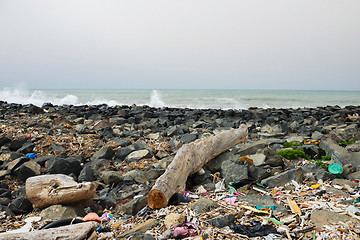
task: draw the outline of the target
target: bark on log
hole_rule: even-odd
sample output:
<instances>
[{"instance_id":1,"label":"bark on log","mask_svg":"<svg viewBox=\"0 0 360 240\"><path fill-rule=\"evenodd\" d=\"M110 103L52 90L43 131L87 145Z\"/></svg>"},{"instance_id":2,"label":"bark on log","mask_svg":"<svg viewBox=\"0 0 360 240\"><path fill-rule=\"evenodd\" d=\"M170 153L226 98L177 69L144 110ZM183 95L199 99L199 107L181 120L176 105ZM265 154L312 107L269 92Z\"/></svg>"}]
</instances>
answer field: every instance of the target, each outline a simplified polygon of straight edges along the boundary
<instances>
[{"instance_id":1,"label":"bark on log","mask_svg":"<svg viewBox=\"0 0 360 240\"><path fill-rule=\"evenodd\" d=\"M197 172L210 160L214 158L230 148L246 140L248 131L246 125L242 125L237 129L225 130L206 138L199 139L191 143L183 145L178 151L172 162L167 168L164 174L159 177L156 181L148 196L148 203L150 208L155 209L162 208L167 205L169 200L174 193L183 192L185 191L185 187L188 176L189 176Z\"/></svg>"},{"instance_id":2,"label":"bark on log","mask_svg":"<svg viewBox=\"0 0 360 240\"><path fill-rule=\"evenodd\" d=\"M35 231L31 232L13 233L0 233L0 239L5 240L30 240L34 239L39 240L69 240L67 239L78 240L90 239L99 224L95 222L84 222L86 223L81 223L55 228L40 230Z\"/></svg>"}]
</instances>

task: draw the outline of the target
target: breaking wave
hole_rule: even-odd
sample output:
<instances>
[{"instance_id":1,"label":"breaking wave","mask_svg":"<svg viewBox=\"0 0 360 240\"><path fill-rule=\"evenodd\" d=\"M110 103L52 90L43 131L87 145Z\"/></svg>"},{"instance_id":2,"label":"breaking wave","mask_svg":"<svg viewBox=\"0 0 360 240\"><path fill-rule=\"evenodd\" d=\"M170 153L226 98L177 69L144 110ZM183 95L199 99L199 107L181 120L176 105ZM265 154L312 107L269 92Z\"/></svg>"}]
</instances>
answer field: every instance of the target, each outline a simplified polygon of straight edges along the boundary
<instances>
[{"instance_id":1,"label":"breaking wave","mask_svg":"<svg viewBox=\"0 0 360 240\"><path fill-rule=\"evenodd\" d=\"M150 106L159 108L160 107L164 107L165 105L165 104L157 90L152 90L151 94L150 95L150 102L149 104Z\"/></svg>"},{"instance_id":2,"label":"breaking wave","mask_svg":"<svg viewBox=\"0 0 360 240\"><path fill-rule=\"evenodd\" d=\"M41 107L45 103L51 103L54 105L95 105L106 104L110 106L120 105L120 103L114 100L107 100L100 98L92 98L90 95L85 98L81 99L77 96L73 94L65 93L67 92L60 93L56 91L48 90L46 92L39 90L15 89L4 89L0 91L0 100L5 101L9 103L28 104L32 104Z\"/></svg>"}]
</instances>

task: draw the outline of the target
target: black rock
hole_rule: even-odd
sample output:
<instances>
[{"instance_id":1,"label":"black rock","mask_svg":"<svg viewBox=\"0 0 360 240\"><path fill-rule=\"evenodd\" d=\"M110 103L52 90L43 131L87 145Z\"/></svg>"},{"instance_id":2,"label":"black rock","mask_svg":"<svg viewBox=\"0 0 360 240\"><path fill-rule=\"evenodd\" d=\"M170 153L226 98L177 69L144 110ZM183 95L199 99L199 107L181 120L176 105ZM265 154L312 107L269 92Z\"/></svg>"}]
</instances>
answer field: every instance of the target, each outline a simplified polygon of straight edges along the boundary
<instances>
[{"instance_id":1,"label":"black rock","mask_svg":"<svg viewBox=\"0 0 360 240\"><path fill-rule=\"evenodd\" d=\"M129 145L131 146L128 146L124 148L122 148L117 151L116 158L120 160L124 160L128 154L129 155L132 152L136 150L134 146L133 145Z\"/></svg>"},{"instance_id":2,"label":"black rock","mask_svg":"<svg viewBox=\"0 0 360 240\"><path fill-rule=\"evenodd\" d=\"M20 157L14 160L9 163L8 162L8 166L7 168L10 172L11 174L14 173L15 170L19 167L31 159L24 157Z\"/></svg>"},{"instance_id":3,"label":"black rock","mask_svg":"<svg viewBox=\"0 0 360 240\"><path fill-rule=\"evenodd\" d=\"M105 147L107 148L103 148L96 152L92 157L94 159L96 158L101 159L105 159L112 160L115 155L115 153L111 147Z\"/></svg>"},{"instance_id":4,"label":"black rock","mask_svg":"<svg viewBox=\"0 0 360 240\"><path fill-rule=\"evenodd\" d=\"M51 159L56 158L56 156L48 155L50 156L41 156L34 159L34 161L38 163L41 167L45 167L46 162Z\"/></svg>"},{"instance_id":5,"label":"black rock","mask_svg":"<svg viewBox=\"0 0 360 240\"><path fill-rule=\"evenodd\" d=\"M185 133L187 134L182 135L180 139L181 142L184 143L189 143L195 141L197 138L197 134L189 133Z\"/></svg>"},{"instance_id":6,"label":"black rock","mask_svg":"<svg viewBox=\"0 0 360 240\"><path fill-rule=\"evenodd\" d=\"M42 108L41 108L37 106L33 105L29 108L28 112L29 110L29 113L36 114L40 114L44 112Z\"/></svg>"},{"instance_id":7,"label":"black rock","mask_svg":"<svg viewBox=\"0 0 360 240\"><path fill-rule=\"evenodd\" d=\"M7 197L0 197L0 206L8 206L11 202L11 198Z\"/></svg>"},{"instance_id":8,"label":"black rock","mask_svg":"<svg viewBox=\"0 0 360 240\"><path fill-rule=\"evenodd\" d=\"M27 142L23 144L17 151L18 152L25 154L30 153L32 152L35 146L35 144L31 142Z\"/></svg>"},{"instance_id":9,"label":"black rock","mask_svg":"<svg viewBox=\"0 0 360 240\"><path fill-rule=\"evenodd\" d=\"M266 168L262 166L258 166L250 165L248 169L248 171L249 177L257 181L260 181L271 176L271 168Z\"/></svg>"},{"instance_id":10,"label":"black rock","mask_svg":"<svg viewBox=\"0 0 360 240\"><path fill-rule=\"evenodd\" d=\"M267 157L264 163L266 165L268 165L272 167L280 167L278 166L283 167L284 165L284 163L281 156L277 155L273 156Z\"/></svg>"},{"instance_id":11,"label":"black rock","mask_svg":"<svg viewBox=\"0 0 360 240\"><path fill-rule=\"evenodd\" d=\"M29 140L26 138L21 138L10 142L9 145L9 149L12 151L16 151L23 146L23 144L27 142Z\"/></svg>"},{"instance_id":12,"label":"black rock","mask_svg":"<svg viewBox=\"0 0 360 240\"><path fill-rule=\"evenodd\" d=\"M81 171L78 177L78 182L91 182L95 180L94 170L89 166L85 166Z\"/></svg>"},{"instance_id":13,"label":"black rock","mask_svg":"<svg viewBox=\"0 0 360 240\"><path fill-rule=\"evenodd\" d=\"M143 196L141 197L135 198L135 199L131 201L120 206L120 210L126 214L135 216L146 204L147 200L147 196Z\"/></svg>"},{"instance_id":14,"label":"black rock","mask_svg":"<svg viewBox=\"0 0 360 240\"><path fill-rule=\"evenodd\" d=\"M30 213L33 209L32 204L29 200L28 198L20 197L14 200L9 204L9 208L11 209L13 213L17 215Z\"/></svg>"},{"instance_id":15,"label":"black rock","mask_svg":"<svg viewBox=\"0 0 360 240\"><path fill-rule=\"evenodd\" d=\"M79 175L82 168L79 161L73 158L62 158L56 157L58 158L53 158L47 161L47 167L48 165L46 172L52 174L61 174L70 175L71 173L75 174L75 177Z\"/></svg>"},{"instance_id":16,"label":"black rock","mask_svg":"<svg viewBox=\"0 0 360 240\"><path fill-rule=\"evenodd\" d=\"M235 220L235 216L232 214L227 214L227 215L216 217L211 219L207 221L205 221L214 227L218 228L222 228L228 226L230 226Z\"/></svg>"},{"instance_id":17,"label":"black rock","mask_svg":"<svg viewBox=\"0 0 360 240\"><path fill-rule=\"evenodd\" d=\"M11 191L9 189L1 188L0 189L0 197L5 197L10 198L11 196Z\"/></svg>"},{"instance_id":18,"label":"black rock","mask_svg":"<svg viewBox=\"0 0 360 240\"><path fill-rule=\"evenodd\" d=\"M25 199L26 195L26 189L24 185L23 187L21 187L11 192L11 197L14 198L24 197Z\"/></svg>"},{"instance_id":19,"label":"black rock","mask_svg":"<svg viewBox=\"0 0 360 240\"><path fill-rule=\"evenodd\" d=\"M244 178L248 178L248 168L246 165L242 165L238 163L231 160L227 160L223 162L221 168L221 177L226 179L225 180L226 185L227 185L231 182L235 182L240 180Z\"/></svg>"},{"instance_id":20,"label":"black rock","mask_svg":"<svg viewBox=\"0 0 360 240\"><path fill-rule=\"evenodd\" d=\"M13 176L19 180L22 181L26 181L27 178L34 176L40 175L41 173L41 166L37 163L33 161L28 161L16 169L15 170Z\"/></svg>"},{"instance_id":21,"label":"black rock","mask_svg":"<svg viewBox=\"0 0 360 240\"><path fill-rule=\"evenodd\" d=\"M0 137L0 147L1 147L6 144L10 142L11 142L11 138L10 140L7 136L4 136Z\"/></svg>"},{"instance_id":22,"label":"black rock","mask_svg":"<svg viewBox=\"0 0 360 240\"><path fill-rule=\"evenodd\" d=\"M111 139L111 140L116 142L120 144L119 145L122 147L125 147L131 145L131 141L127 139L124 139L116 137L116 138Z\"/></svg>"}]
</instances>

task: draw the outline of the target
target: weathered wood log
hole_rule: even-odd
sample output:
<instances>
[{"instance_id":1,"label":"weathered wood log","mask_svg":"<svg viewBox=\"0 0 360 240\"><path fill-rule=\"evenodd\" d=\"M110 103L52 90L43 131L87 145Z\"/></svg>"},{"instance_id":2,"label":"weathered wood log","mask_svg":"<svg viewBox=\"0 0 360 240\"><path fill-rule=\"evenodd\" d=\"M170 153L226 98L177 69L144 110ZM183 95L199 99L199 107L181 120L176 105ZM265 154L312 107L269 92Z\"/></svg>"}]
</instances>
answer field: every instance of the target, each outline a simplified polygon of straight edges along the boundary
<instances>
[{"instance_id":1,"label":"weathered wood log","mask_svg":"<svg viewBox=\"0 0 360 240\"><path fill-rule=\"evenodd\" d=\"M27 178L25 186L26 190L26 194L28 198L31 202L35 208L44 208L48 206L59 204L65 205L76 206L80 204L85 204L88 200L93 199L96 188L94 184L90 182L83 183L79 183L75 182L73 178L69 176L61 174L54 174L50 175L44 175Z\"/></svg>"},{"instance_id":2,"label":"weathered wood log","mask_svg":"<svg viewBox=\"0 0 360 240\"><path fill-rule=\"evenodd\" d=\"M74 224L62 227L39 230L31 232L24 232L12 233L10 232L0 233L0 239L5 240L30 240L34 239L39 240L65 240L69 239L76 240L92 239L96 239L96 229L99 224L95 222L87 222L83 223Z\"/></svg>"},{"instance_id":3,"label":"weathered wood log","mask_svg":"<svg viewBox=\"0 0 360 240\"><path fill-rule=\"evenodd\" d=\"M167 205L169 200L174 193L184 192L187 179L189 176L197 172L210 160L214 158L230 148L246 140L248 131L246 125L242 125L237 129L225 130L211 136L197 140L191 143L183 145L178 151L172 162L167 168L164 174L159 177L156 181L148 196L148 203L150 208L155 209L161 208Z\"/></svg>"}]
</instances>

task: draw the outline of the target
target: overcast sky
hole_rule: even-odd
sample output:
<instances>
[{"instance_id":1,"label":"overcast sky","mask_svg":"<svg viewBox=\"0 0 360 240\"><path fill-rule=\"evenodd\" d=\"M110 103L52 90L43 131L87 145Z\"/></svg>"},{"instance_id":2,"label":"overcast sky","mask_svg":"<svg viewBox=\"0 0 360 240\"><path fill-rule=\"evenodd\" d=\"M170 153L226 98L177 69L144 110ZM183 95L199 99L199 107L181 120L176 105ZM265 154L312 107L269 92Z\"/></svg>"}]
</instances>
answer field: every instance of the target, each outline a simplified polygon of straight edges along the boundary
<instances>
[{"instance_id":1,"label":"overcast sky","mask_svg":"<svg viewBox=\"0 0 360 240\"><path fill-rule=\"evenodd\" d=\"M0 88L14 88L21 87L35 89L53 88L152 89L192 88L201 89L215 88L230 89L313 89L336 90L360 90L360 0L298 0L227 0L223 1L203 0L133 0L129 1L113 0L96 1L90 0L0 0Z\"/></svg>"}]
</instances>

